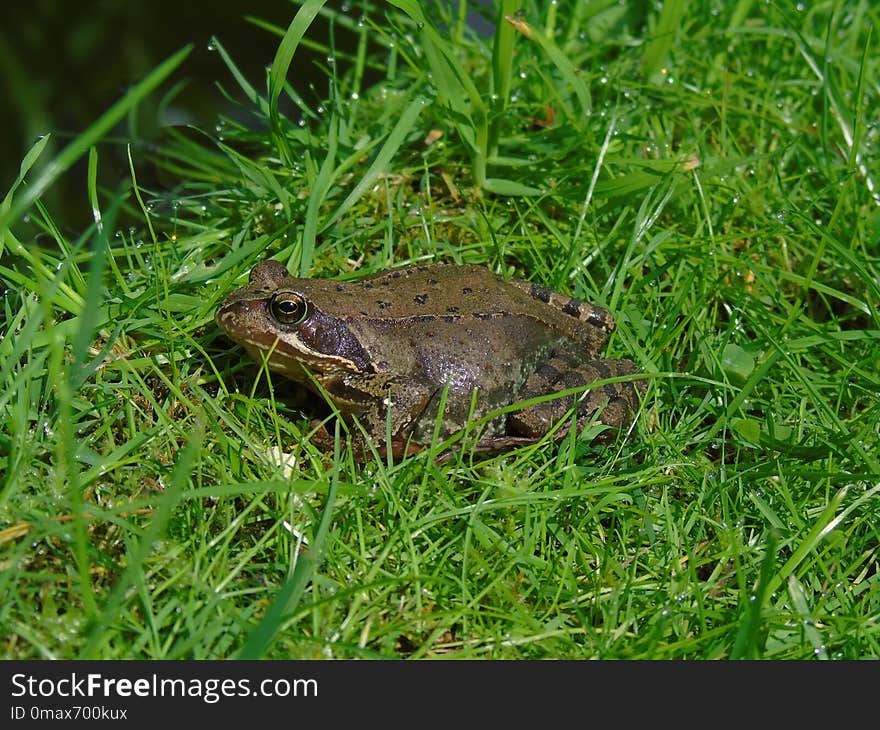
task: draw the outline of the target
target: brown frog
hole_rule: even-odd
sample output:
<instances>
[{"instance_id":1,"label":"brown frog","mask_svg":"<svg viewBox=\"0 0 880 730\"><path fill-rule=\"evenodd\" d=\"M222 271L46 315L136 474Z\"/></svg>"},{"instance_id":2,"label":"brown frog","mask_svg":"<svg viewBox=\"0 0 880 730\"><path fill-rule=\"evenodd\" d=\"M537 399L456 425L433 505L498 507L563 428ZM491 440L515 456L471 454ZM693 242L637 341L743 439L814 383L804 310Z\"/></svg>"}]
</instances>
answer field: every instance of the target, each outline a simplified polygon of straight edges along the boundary
<instances>
[{"instance_id":1,"label":"brown frog","mask_svg":"<svg viewBox=\"0 0 880 730\"><path fill-rule=\"evenodd\" d=\"M269 260L253 268L248 285L230 294L215 313L218 325L257 360L267 358L269 368L325 394L349 424L357 420L363 428L351 427L351 435L366 455L367 438L383 453L411 454L432 441L435 431L442 440L499 408L541 396L579 387L579 391L489 419L474 449L481 451L497 451L538 441L574 408L579 429L593 418L616 429L630 426L646 385L642 379L586 387L596 381L640 372L628 359L602 359L599 355L616 323L608 311L523 280L504 280L483 267L447 265L411 266L349 282L293 278L281 263ZM554 434L558 439L569 430L566 422Z\"/></svg>"}]
</instances>

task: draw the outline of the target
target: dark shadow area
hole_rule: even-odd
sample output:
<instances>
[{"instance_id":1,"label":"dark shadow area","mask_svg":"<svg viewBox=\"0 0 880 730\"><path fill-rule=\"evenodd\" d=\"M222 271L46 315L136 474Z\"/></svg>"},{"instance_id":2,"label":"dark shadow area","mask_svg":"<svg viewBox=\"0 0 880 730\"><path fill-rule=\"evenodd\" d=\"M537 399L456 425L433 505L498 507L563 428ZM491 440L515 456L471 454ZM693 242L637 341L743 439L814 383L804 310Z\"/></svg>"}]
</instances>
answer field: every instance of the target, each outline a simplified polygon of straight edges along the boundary
<instances>
[{"instance_id":1,"label":"dark shadow area","mask_svg":"<svg viewBox=\"0 0 880 730\"><path fill-rule=\"evenodd\" d=\"M244 19L249 15L285 29L299 7L283 0L251 0L247 3L157 0L149 3L89 0L74 3L58 0L8 3L0 29L0 93L5 101L0 149L0 198L14 180L24 154L41 135L51 132L54 137L40 160L49 161L74 136L86 128L156 66L188 43L195 45L182 67L138 109L138 114L119 125L112 135L120 144L101 146L101 168L104 184L110 184L115 173L126 177L125 143L150 144L166 125L192 125L211 130L220 114L236 115L235 105L227 101L217 84L242 97L219 53L208 50L212 36L218 38L248 80L261 92L265 89L266 68L271 64L280 37ZM90 219L86 197L85 161L81 161L43 197L55 217L69 230L81 229ZM305 89L315 77L317 55L304 48L298 49L297 74L290 82ZM327 40L329 23L319 17L308 34L316 41Z\"/></svg>"}]
</instances>

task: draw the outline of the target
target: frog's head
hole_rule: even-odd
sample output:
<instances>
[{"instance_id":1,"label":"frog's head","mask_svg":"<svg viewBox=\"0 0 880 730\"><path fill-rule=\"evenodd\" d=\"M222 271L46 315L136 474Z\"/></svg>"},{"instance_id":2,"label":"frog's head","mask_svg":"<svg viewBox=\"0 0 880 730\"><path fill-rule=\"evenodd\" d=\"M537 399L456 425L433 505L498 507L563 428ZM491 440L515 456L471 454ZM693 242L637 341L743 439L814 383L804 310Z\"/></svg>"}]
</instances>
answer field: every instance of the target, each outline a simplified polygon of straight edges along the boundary
<instances>
[{"instance_id":1,"label":"frog's head","mask_svg":"<svg viewBox=\"0 0 880 730\"><path fill-rule=\"evenodd\" d=\"M319 380L347 373L372 372L368 355L342 317L326 313L332 308L334 281L293 278L283 265L276 261L269 260L258 264L251 272L248 285L231 293L216 310L215 320L231 340L242 345L256 361L267 358L269 367L292 379L311 384L304 367Z\"/></svg>"}]
</instances>

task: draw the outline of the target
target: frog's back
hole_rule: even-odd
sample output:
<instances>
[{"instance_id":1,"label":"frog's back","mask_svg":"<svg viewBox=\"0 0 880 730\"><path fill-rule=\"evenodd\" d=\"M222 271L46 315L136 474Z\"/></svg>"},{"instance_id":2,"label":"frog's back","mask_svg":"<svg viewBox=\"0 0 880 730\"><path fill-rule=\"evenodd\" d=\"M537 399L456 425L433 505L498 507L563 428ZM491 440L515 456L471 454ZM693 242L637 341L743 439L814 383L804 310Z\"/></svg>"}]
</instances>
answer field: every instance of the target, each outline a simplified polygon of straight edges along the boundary
<instances>
[{"instance_id":1,"label":"frog's back","mask_svg":"<svg viewBox=\"0 0 880 730\"><path fill-rule=\"evenodd\" d=\"M336 284L331 311L342 318L364 316L389 321L410 318L438 317L451 320L466 317L531 316L560 331L568 331L576 318L546 304L551 290L521 281L506 281L483 266L435 264L408 267L375 274L353 282Z\"/></svg>"},{"instance_id":2,"label":"frog's back","mask_svg":"<svg viewBox=\"0 0 880 730\"><path fill-rule=\"evenodd\" d=\"M506 281L483 266L435 264L390 270L351 282L324 280L295 280L313 295L313 302L326 314L359 330L372 328L387 332L389 328L412 327L420 323L461 325L467 322L518 320L527 330L531 326L548 330L555 336L569 340L586 353L597 353L614 327L613 317L605 310L582 302L539 285L520 280Z\"/></svg>"},{"instance_id":3,"label":"frog's back","mask_svg":"<svg viewBox=\"0 0 880 730\"><path fill-rule=\"evenodd\" d=\"M376 274L354 282L344 284L343 298L349 298L344 309L381 320L433 317L453 319L465 315L486 315L494 313L513 311L519 308L520 294L485 267L469 265L464 266L437 264L402 268ZM356 299L361 306L353 306Z\"/></svg>"}]
</instances>

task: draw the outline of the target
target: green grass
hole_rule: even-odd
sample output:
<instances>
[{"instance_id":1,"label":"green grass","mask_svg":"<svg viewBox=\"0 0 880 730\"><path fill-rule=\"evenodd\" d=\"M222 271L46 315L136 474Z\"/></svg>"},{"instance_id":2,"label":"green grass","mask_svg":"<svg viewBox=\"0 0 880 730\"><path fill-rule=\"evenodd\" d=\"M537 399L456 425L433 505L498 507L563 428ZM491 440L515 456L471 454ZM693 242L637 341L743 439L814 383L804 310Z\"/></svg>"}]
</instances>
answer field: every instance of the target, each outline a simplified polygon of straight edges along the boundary
<instances>
[{"instance_id":1,"label":"green grass","mask_svg":"<svg viewBox=\"0 0 880 730\"><path fill-rule=\"evenodd\" d=\"M0 368L0 632L3 657L198 658L238 657L685 658L880 658L880 402L880 196L877 11L867 0L804 4L666 2L660 5L503 0L495 37L478 38L464 24L464 3L442 14L433 2L356 3L344 14L307 0L288 29L265 27L280 46L267 80L243 78L219 41L213 46L226 69L217 91L240 101L240 113L203 132L170 129L159 148L130 147L130 184L121 188L101 166L102 135L161 83L187 70L183 53L169 60L38 172L42 141L23 157L22 176L0 208L0 277L5 283ZM610 307L619 322L607 354L633 358L650 383L637 426L606 449L572 436L477 462L464 454L440 467L424 455L398 463L355 464L343 438L329 458L308 443L310 414L289 384L270 377L220 334L212 319L217 303L268 255L304 275L350 278L414 261L477 262ZM84 155L90 163L83 197L95 211L95 225L75 236L40 203L42 193ZM286 83L315 23L331 27L321 83L304 95ZM175 189L139 188L137 172L158 164Z\"/></svg>"}]
</instances>

